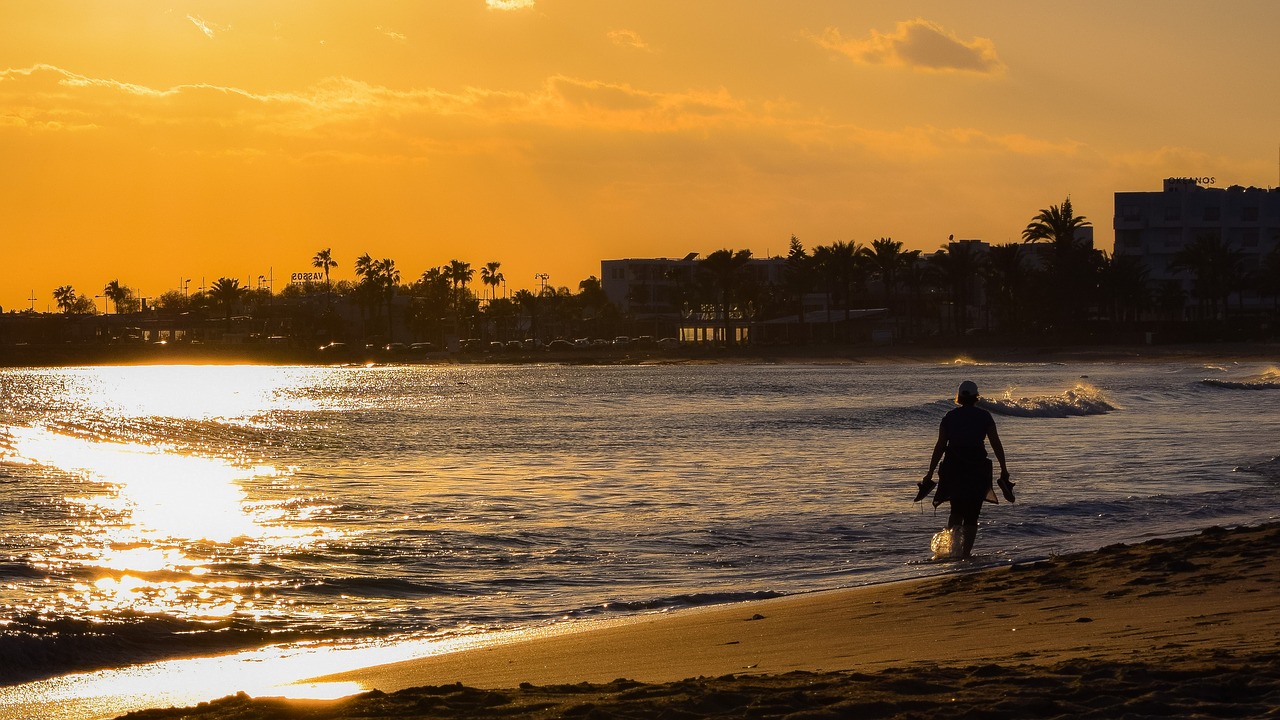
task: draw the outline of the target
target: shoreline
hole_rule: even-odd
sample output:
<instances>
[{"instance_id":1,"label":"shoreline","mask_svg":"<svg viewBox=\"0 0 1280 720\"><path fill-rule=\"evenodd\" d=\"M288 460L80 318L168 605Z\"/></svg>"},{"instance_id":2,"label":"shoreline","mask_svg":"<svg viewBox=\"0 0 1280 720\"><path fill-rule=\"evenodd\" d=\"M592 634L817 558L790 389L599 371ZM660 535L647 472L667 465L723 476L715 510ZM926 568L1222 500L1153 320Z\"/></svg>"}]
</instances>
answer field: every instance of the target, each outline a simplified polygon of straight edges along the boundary
<instances>
[{"instance_id":1,"label":"shoreline","mask_svg":"<svg viewBox=\"0 0 1280 720\"><path fill-rule=\"evenodd\" d=\"M673 612L575 632L564 632L317 677L307 681L352 683L377 690L335 701L279 700L238 695L185 710L148 710L125 716L136 719L302 717L286 711L336 719L366 716L376 707L383 717L438 717L465 711L471 717L556 717L588 705L616 714L670 711L689 717L709 717L727 695L745 706L778 706L777 716L814 707L855 707L869 703L922 717L953 717L963 708L946 700L964 695L968 711L1018 699L1024 710L1064 699L1047 697L1045 688L1062 682L1082 685L1079 700L1122 706L1155 693L1162 698L1202 686L1185 680L1212 675L1230 687L1249 682L1258 692L1213 700L1202 693L1184 701L1242 703L1254 696L1280 702L1280 610L1274 601L1280 588L1280 523L1232 529L1211 528L1196 534L920 579ZM55 708L38 708L43 716L59 717ZM420 712L426 706L439 706L440 714ZM1065 706L1060 715L1080 714Z\"/></svg>"},{"instance_id":2,"label":"shoreline","mask_svg":"<svg viewBox=\"0 0 1280 720\"><path fill-rule=\"evenodd\" d=\"M41 368L134 365L163 365L364 366L445 366L554 364L617 366L622 365L758 364L1040 363L1053 362L1161 362L1181 360L1261 361L1280 358L1280 343L1266 342L1199 343L1156 345L1018 343L989 341L954 345L928 344L821 346L748 346L729 348L688 346L672 350L645 348L509 353L434 353L423 356L377 352L344 354L339 358L309 349L259 345L192 345L0 346L0 368Z\"/></svg>"},{"instance_id":3,"label":"shoreline","mask_svg":"<svg viewBox=\"0 0 1280 720\"><path fill-rule=\"evenodd\" d=\"M973 664L1015 661L1043 665L1088 658L1120 660L1168 649L1179 655L1192 650L1258 653L1280 646L1280 610L1261 586L1280 591L1280 564L1266 565L1280 547L1280 523L1231 531L1212 528L1196 535L1113 546L1036 561L885 584L794 595L736 605L692 609L589 632L560 635L344 673L328 678L388 691L429 683L457 682L487 688L579 682L607 682L619 677L646 682L671 682L690 677L741 673L776 674L795 671L880 670L926 661ZM1208 617L1231 618L1226 624L1199 621ZM1204 612L1187 612L1194 603Z\"/></svg>"}]
</instances>

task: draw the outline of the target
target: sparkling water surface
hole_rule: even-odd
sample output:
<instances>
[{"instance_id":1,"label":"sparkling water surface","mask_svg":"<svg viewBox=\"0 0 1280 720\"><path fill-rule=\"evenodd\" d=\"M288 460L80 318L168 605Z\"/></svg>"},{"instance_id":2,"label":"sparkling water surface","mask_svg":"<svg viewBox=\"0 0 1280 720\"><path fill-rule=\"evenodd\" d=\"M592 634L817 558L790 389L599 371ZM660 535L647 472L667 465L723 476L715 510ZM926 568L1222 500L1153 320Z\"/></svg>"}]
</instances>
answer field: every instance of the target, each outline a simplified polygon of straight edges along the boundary
<instances>
[{"instance_id":1,"label":"sparkling water surface","mask_svg":"<svg viewBox=\"0 0 1280 720\"><path fill-rule=\"evenodd\" d=\"M945 514L910 502L955 387L963 378L976 380L996 418L1017 486L1018 502L984 509L976 564L993 564L1278 517L1280 375L1271 364L1162 363L538 366L261 367L179 366L0 370L0 683L11 684L88 668L283 643L450 636L862 584L952 571L955 565L930 562L929 541Z\"/></svg>"}]
</instances>

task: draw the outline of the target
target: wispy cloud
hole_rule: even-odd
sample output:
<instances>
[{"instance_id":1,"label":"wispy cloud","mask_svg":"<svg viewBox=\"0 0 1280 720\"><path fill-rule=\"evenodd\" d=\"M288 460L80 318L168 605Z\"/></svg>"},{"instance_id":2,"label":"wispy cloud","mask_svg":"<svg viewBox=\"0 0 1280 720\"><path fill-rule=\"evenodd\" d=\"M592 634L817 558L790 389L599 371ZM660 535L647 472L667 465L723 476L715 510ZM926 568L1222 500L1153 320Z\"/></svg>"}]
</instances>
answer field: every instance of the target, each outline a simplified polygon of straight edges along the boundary
<instances>
[{"instance_id":1,"label":"wispy cloud","mask_svg":"<svg viewBox=\"0 0 1280 720\"><path fill-rule=\"evenodd\" d=\"M186 15L187 19L189 20L209 38L212 39L215 37L215 31L219 31L223 29L204 20L202 17L194 15Z\"/></svg>"},{"instance_id":2,"label":"wispy cloud","mask_svg":"<svg viewBox=\"0 0 1280 720\"><path fill-rule=\"evenodd\" d=\"M503 10L503 11L524 9L533 7L535 4L535 0L486 0L486 6L492 10Z\"/></svg>"},{"instance_id":3,"label":"wispy cloud","mask_svg":"<svg viewBox=\"0 0 1280 720\"><path fill-rule=\"evenodd\" d=\"M899 22L893 32L885 34L872 29L870 36L859 39L847 39L837 28L829 28L820 36L811 38L820 46L844 55L859 63L904 67L915 70L934 71L954 71L984 74L998 74L1005 69L996 52L994 44L990 39L977 37L967 41L960 38L955 33L927 20L917 18L912 20Z\"/></svg>"},{"instance_id":4,"label":"wispy cloud","mask_svg":"<svg viewBox=\"0 0 1280 720\"><path fill-rule=\"evenodd\" d=\"M650 50L649 45L635 32L631 30L622 29L609 31L607 34L608 39L617 46L633 48L643 50Z\"/></svg>"},{"instance_id":5,"label":"wispy cloud","mask_svg":"<svg viewBox=\"0 0 1280 720\"><path fill-rule=\"evenodd\" d=\"M378 25L375 30L385 36L400 43L403 43L407 41L407 36L403 34Z\"/></svg>"},{"instance_id":6,"label":"wispy cloud","mask_svg":"<svg viewBox=\"0 0 1280 720\"><path fill-rule=\"evenodd\" d=\"M727 152L747 157L785 157L789 151L821 166L835 156L893 164L928 162L940 157L964 156L979 164L998 157L1065 157L1084 151L1080 145L1021 135L1001 135L974 128L870 128L810 115L793 106L740 98L723 88L663 91L563 75L553 76L526 90L467 88L452 93L434 89L397 89L339 76L294 92L256 93L233 87L194 84L155 88L109 79L88 77L47 65L0 72L0 132L28 132L53 139L60 132L107 132L114 138L136 137L148 147L208 155L277 155L311 163L336 158L398 163L431 156L520 152L551 154L571 137L574 145L594 137L604 146L642 147L675 158L711 138ZM220 142L209 145L211 128ZM619 142L619 136L632 136L634 143ZM755 148L776 148L767 154Z\"/></svg>"}]
</instances>

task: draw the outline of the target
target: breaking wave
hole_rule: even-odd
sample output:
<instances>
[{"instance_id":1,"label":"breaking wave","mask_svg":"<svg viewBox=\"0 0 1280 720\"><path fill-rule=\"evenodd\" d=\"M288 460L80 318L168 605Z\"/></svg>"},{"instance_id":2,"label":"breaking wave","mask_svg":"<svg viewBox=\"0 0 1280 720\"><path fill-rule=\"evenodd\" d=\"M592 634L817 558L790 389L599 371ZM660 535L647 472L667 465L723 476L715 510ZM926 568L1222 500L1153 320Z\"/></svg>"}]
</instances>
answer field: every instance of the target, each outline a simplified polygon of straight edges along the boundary
<instances>
[{"instance_id":1,"label":"breaking wave","mask_svg":"<svg viewBox=\"0 0 1280 720\"><path fill-rule=\"evenodd\" d=\"M1084 384L1079 384L1074 388L1057 395L1051 395L1015 398L1008 391L1002 399L983 399L980 405L993 413L1010 416L1056 418L1079 416L1101 415L1116 409L1097 388Z\"/></svg>"},{"instance_id":2,"label":"breaking wave","mask_svg":"<svg viewBox=\"0 0 1280 720\"><path fill-rule=\"evenodd\" d=\"M1243 390L1269 390L1280 389L1280 370L1273 368L1260 374L1246 377L1237 380L1204 379L1199 382L1205 386L1228 389Z\"/></svg>"}]
</instances>

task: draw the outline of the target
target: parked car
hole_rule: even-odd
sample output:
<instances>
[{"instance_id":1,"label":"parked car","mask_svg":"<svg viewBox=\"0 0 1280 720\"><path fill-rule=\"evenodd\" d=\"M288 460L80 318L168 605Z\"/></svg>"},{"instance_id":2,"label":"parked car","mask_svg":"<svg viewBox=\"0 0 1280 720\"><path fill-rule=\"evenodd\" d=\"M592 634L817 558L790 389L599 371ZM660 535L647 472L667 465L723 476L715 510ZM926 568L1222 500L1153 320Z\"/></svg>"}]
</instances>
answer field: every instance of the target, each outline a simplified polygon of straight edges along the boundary
<instances>
[{"instance_id":1,"label":"parked car","mask_svg":"<svg viewBox=\"0 0 1280 720\"><path fill-rule=\"evenodd\" d=\"M556 339L549 343L547 347L547 351L557 352L570 351L574 349L574 345L568 341L563 339Z\"/></svg>"},{"instance_id":2,"label":"parked car","mask_svg":"<svg viewBox=\"0 0 1280 720\"><path fill-rule=\"evenodd\" d=\"M625 347L631 345L631 339L627 336L616 336L613 341L613 345L617 347Z\"/></svg>"}]
</instances>

